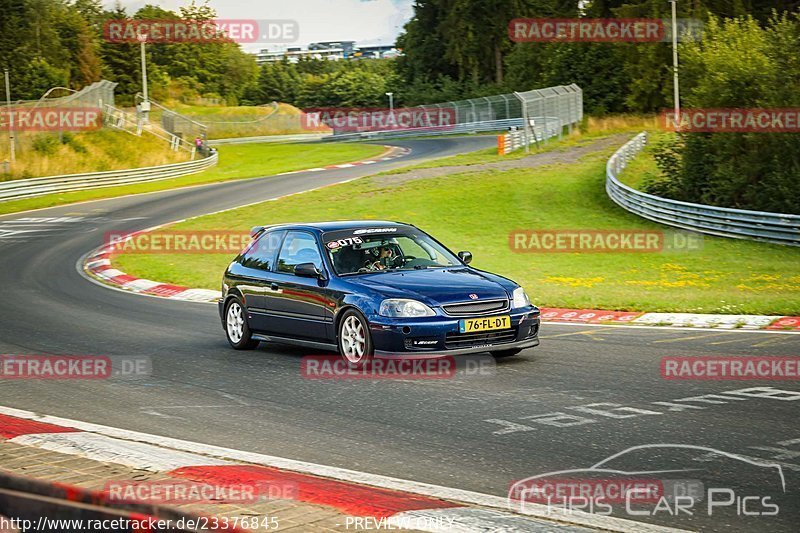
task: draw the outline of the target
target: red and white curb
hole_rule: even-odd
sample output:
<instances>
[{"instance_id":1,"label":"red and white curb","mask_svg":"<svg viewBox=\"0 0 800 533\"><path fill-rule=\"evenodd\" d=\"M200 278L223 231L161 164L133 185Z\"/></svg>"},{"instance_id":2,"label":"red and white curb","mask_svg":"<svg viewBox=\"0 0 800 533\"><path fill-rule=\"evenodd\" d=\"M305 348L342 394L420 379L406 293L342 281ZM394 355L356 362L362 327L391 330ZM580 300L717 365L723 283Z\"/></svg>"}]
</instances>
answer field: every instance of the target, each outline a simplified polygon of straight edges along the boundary
<instances>
[{"instance_id":1,"label":"red and white curb","mask_svg":"<svg viewBox=\"0 0 800 533\"><path fill-rule=\"evenodd\" d=\"M507 498L316 464L137 432L0 406L0 437L13 443L164 474L173 478L224 486L232 482L282 484L298 487L292 494L297 501L330 506L349 516L368 517L393 525L425 530L469 533L492 531L586 531L585 527L602 530L628 532L675 532L680 530L577 511L567 512L537 504L529 504L510 513ZM428 530L424 524L433 524Z\"/></svg>"},{"instance_id":2,"label":"red and white curb","mask_svg":"<svg viewBox=\"0 0 800 533\"><path fill-rule=\"evenodd\" d=\"M629 312L585 309L541 308L543 321L568 323L589 324L625 324L635 326L692 327L706 329L755 330L788 331L800 332L800 316L739 315L732 315L685 313Z\"/></svg>"},{"instance_id":3,"label":"red and white curb","mask_svg":"<svg viewBox=\"0 0 800 533\"><path fill-rule=\"evenodd\" d=\"M556 308L541 308L541 319L546 322L589 325L616 325L682 327L704 329L735 330L761 330L791 332L800 332L800 316L736 315L701 314L691 313L655 313ZM211 303L216 303L221 296L220 291L204 289L195 289L138 278L126 274L111 266L111 248L100 248L88 257L84 263L84 271L108 284L127 291L172 299Z\"/></svg>"},{"instance_id":4,"label":"red and white curb","mask_svg":"<svg viewBox=\"0 0 800 533\"><path fill-rule=\"evenodd\" d=\"M220 296L220 291L202 289L195 289L134 277L114 268L111 263L112 246L98 248L83 261L83 270L97 280L105 284L113 286L126 291L177 300L204 302L216 302ZM142 232L129 234L132 236Z\"/></svg>"},{"instance_id":5,"label":"red and white curb","mask_svg":"<svg viewBox=\"0 0 800 533\"><path fill-rule=\"evenodd\" d=\"M388 150L376 158L348 163L330 165L323 167L317 167L303 170L284 172L276 175L285 175L306 172L316 172L320 171L340 169L373 164L394 159L409 154L411 150L406 148L383 145Z\"/></svg>"}]
</instances>

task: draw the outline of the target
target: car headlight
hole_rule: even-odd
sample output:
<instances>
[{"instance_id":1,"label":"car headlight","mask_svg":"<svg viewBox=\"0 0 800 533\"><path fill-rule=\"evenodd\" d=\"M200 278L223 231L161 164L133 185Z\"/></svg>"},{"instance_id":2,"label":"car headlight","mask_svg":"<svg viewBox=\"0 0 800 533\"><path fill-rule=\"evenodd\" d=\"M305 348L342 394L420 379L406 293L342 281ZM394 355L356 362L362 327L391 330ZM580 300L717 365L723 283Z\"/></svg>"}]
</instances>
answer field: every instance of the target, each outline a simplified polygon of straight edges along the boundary
<instances>
[{"instance_id":1,"label":"car headlight","mask_svg":"<svg viewBox=\"0 0 800 533\"><path fill-rule=\"evenodd\" d=\"M380 315L393 318L402 317L407 318L412 317L435 316L434 311L426 305L418 301L410 299L386 299L381 302L379 313Z\"/></svg>"},{"instance_id":2,"label":"car headlight","mask_svg":"<svg viewBox=\"0 0 800 533\"><path fill-rule=\"evenodd\" d=\"M513 296L512 307L516 309L530 306L531 303L529 298L522 287L519 287L513 290Z\"/></svg>"}]
</instances>

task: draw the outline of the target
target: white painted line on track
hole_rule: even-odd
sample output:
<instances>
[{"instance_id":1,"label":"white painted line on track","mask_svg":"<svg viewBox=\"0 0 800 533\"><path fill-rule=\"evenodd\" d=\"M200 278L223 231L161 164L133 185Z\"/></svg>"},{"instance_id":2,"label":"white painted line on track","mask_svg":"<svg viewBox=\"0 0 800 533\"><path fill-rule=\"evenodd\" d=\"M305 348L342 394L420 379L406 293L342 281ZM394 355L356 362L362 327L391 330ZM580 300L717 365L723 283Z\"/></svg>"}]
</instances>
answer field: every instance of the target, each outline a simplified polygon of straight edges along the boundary
<instances>
[{"instance_id":1,"label":"white painted line on track","mask_svg":"<svg viewBox=\"0 0 800 533\"><path fill-rule=\"evenodd\" d=\"M226 461L239 461L304 473L360 484L423 495L435 498L509 511L508 500L504 497L424 483L318 464L143 433L48 415L39 415L30 411L0 406L0 414L73 428L94 434L93 439L66 438L62 435L77 435L75 433L45 434L63 436L55 439L45 439L40 435L28 435L29 441L23 441L21 437L15 437L12 442L49 446L55 451L78 454L92 453L102 454L99 444L107 442L102 437L132 441L127 444L134 453L129 460L138 464L155 464L152 456L140 454L150 452L152 448L135 448L136 443L149 444L161 448L165 455L160 460L167 464L173 461L194 461L197 456L202 456L203 464L212 464L213 460ZM584 526L597 529L633 533L663 533L683 531L615 517L596 515L579 511L565 511L538 504L526 504L522 510L513 509L518 514ZM118 462L121 458L114 452L115 459L98 459Z\"/></svg>"}]
</instances>

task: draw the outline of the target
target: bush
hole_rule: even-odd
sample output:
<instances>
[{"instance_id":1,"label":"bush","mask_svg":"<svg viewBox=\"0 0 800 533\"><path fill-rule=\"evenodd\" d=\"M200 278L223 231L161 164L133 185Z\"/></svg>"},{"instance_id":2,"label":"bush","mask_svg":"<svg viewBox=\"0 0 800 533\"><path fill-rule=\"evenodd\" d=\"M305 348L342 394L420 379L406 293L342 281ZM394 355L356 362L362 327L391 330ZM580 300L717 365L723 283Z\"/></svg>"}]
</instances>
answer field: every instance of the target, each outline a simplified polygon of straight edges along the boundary
<instances>
[{"instance_id":1,"label":"bush","mask_svg":"<svg viewBox=\"0 0 800 533\"><path fill-rule=\"evenodd\" d=\"M724 207L800 214L800 135L793 133L750 132L746 133L695 133L681 133L672 145L659 147L656 157L664 178L647 184L646 191L675 199ZM689 89L684 92L684 108L796 108L800 106L800 94L795 90L800 84L800 60L797 53L797 43L800 39L800 17L784 17L770 21L764 28L751 18L732 19L721 22L713 20L707 25L703 40L682 45L683 85Z\"/></svg>"},{"instance_id":2,"label":"bush","mask_svg":"<svg viewBox=\"0 0 800 533\"><path fill-rule=\"evenodd\" d=\"M32 138L32 147L35 152L47 156L51 156L56 153L60 145L59 139L50 134L39 134Z\"/></svg>"}]
</instances>

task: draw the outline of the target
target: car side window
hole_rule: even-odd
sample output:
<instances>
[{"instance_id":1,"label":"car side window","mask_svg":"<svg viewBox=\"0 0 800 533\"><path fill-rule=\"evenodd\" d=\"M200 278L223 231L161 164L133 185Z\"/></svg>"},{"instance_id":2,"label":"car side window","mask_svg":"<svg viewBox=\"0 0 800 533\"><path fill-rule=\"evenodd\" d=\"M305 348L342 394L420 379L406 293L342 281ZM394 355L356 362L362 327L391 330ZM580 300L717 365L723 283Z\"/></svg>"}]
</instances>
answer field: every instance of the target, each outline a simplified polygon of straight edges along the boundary
<instances>
[{"instance_id":1,"label":"car side window","mask_svg":"<svg viewBox=\"0 0 800 533\"><path fill-rule=\"evenodd\" d=\"M283 273L294 274L294 267L299 264L304 263L313 263L317 269L322 269L322 260L318 248L316 240L313 235L305 232L297 231L290 231L287 234L280 252L277 264L277 271Z\"/></svg>"},{"instance_id":2,"label":"car side window","mask_svg":"<svg viewBox=\"0 0 800 533\"><path fill-rule=\"evenodd\" d=\"M243 254L240 260L240 264L245 267L269 271L273 268L273 262L276 254L280 246L284 231L273 231L262 234Z\"/></svg>"}]
</instances>

